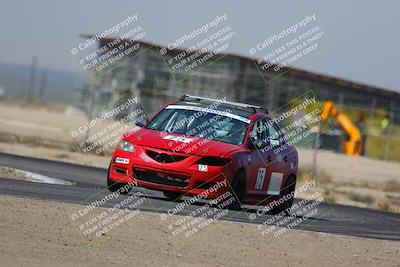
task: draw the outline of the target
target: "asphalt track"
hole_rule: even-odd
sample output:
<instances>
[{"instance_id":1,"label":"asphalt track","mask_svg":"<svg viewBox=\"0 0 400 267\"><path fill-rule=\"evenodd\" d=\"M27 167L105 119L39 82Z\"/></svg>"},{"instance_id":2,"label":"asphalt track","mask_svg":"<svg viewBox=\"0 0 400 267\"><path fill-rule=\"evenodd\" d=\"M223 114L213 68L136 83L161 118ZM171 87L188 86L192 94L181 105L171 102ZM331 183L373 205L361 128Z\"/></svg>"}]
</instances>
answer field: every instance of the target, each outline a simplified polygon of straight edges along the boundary
<instances>
[{"instance_id":1,"label":"asphalt track","mask_svg":"<svg viewBox=\"0 0 400 267\"><path fill-rule=\"evenodd\" d=\"M7 179L0 179L0 194L37 199L86 205L90 203L95 199L99 199L110 193L106 188L106 169L96 168L72 164L0 153L0 166L6 166L37 173L51 177L75 182L74 186L44 184ZM400 214L396 214L354 207L321 203L318 207L318 213L292 229L297 229L327 233L350 236L388 240L400 241ZM141 191L147 199L140 207L140 210L158 213L166 213L178 204L168 201L161 192L138 188L133 188L128 195L122 195L117 199L110 200L102 206L107 207L112 207L123 198L127 198L137 191ZM248 207L246 212L230 211L221 220L256 224L260 224L267 221L274 216L267 214L256 216L254 220L250 220L251 214L255 214L255 207ZM176 214L180 215L187 215L206 203L198 202L193 205L187 206L181 211Z\"/></svg>"}]
</instances>

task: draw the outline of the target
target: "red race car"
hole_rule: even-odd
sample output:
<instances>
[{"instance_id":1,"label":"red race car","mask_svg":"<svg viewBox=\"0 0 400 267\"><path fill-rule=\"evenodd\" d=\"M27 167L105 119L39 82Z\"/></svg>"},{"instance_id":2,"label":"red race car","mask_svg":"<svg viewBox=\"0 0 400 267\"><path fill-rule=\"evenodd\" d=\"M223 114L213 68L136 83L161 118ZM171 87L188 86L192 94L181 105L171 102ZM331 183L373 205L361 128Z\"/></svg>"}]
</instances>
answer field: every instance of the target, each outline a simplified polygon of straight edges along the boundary
<instances>
[{"instance_id":1,"label":"red race car","mask_svg":"<svg viewBox=\"0 0 400 267\"><path fill-rule=\"evenodd\" d=\"M136 123L142 129L124 135L116 148L110 164L107 180L109 189L113 191L128 192L120 189L135 185L163 192L168 199L175 200L183 196L201 196L206 199L214 199L228 192L232 194L234 199L228 208L240 210L242 204L268 205L272 202L276 204L273 208L273 212L289 211L293 201L298 161L298 155L296 149L287 143L280 128L264 110L257 106L217 99L185 95L167 105L150 120ZM293 197L283 197L289 194Z\"/></svg>"}]
</instances>

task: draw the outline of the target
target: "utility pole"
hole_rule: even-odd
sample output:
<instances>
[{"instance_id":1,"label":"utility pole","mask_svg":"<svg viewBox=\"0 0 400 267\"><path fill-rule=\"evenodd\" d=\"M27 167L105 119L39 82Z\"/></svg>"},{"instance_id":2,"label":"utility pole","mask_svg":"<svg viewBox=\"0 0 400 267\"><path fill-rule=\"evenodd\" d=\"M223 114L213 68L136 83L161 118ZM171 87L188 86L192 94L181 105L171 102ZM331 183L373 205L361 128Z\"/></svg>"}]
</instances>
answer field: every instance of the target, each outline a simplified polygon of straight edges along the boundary
<instances>
[{"instance_id":1,"label":"utility pole","mask_svg":"<svg viewBox=\"0 0 400 267\"><path fill-rule=\"evenodd\" d=\"M90 124L90 123L93 118L94 109L95 103L95 94L96 90L95 81L91 81L89 88L89 98L90 96L89 102L89 106L87 110L87 115L88 119L87 122L89 126ZM90 128L88 128L86 132L85 139L86 142L89 139L90 135ZM87 145L89 145L88 142Z\"/></svg>"},{"instance_id":2,"label":"utility pole","mask_svg":"<svg viewBox=\"0 0 400 267\"><path fill-rule=\"evenodd\" d=\"M315 139L313 154L312 169L312 178L314 179L316 177L317 169L317 156L319 145L319 137L320 133L321 121L319 121L317 127L317 131Z\"/></svg>"},{"instance_id":3,"label":"utility pole","mask_svg":"<svg viewBox=\"0 0 400 267\"><path fill-rule=\"evenodd\" d=\"M39 100L42 101L44 100L44 93L46 89L47 85L47 71L45 70L43 70L42 75L39 91Z\"/></svg>"},{"instance_id":4,"label":"utility pole","mask_svg":"<svg viewBox=\"0 0 400 267\"><path fill-rule=\"evenodd\" d=\"M30 71L30 79L28 88L27 97L28 102L31 101L32 101L34 93L33 93L36 76L37 63L38 61L36 54L32 57L32 61Z\"/></svg>"}]
</instances>

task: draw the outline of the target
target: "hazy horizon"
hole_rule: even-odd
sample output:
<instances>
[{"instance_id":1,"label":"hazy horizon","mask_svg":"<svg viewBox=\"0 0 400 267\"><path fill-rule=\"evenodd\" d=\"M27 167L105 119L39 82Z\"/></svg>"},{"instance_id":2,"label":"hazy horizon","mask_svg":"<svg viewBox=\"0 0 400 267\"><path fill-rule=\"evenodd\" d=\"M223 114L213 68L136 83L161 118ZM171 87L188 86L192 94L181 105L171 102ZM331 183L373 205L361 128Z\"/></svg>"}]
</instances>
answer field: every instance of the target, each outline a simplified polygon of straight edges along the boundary
<instances>
[{"instance_id":1,"label":"hazy horizon","mask_svg":"<svg viewBox=\"0 0 400 267\"><path fill-rule=\"evenodd\" d=\"M363 1L324 3L317 1L298 1L294 3L279 3L271 2L233 3L229 1L223 1L216 3L209 1L202 1L200 6L182 1L170 1L166 3L120 1L117 5L104 1L87 1L83 3L77 1L57 2L44 0L35 2L25 1L5 1L0 12L0 19L3 39L0 45L0 62L9 64L30 65L32 56L37 54L40 67L49 69L70 71L80 73L79 65L72 59L70 48L80 40L79 33L96 33L109 26L111 21L128 10L138 14L140 21L147 33L144 41L165 45L178 36L205 23L215 14L227 14L238 36L226 52L249 57L248 47L257 42L268 34L272 34L276 28L304 12L315 13L325 32L329 35L331 46L317 57L303 62L295 67L305 70L372 85L400 92L400 77L394 74L400 57L400 53L396 52L396 46L400 38L396 16L400 6L400 2L390 1L381 2Z\"/></svg>"}]
</instances>

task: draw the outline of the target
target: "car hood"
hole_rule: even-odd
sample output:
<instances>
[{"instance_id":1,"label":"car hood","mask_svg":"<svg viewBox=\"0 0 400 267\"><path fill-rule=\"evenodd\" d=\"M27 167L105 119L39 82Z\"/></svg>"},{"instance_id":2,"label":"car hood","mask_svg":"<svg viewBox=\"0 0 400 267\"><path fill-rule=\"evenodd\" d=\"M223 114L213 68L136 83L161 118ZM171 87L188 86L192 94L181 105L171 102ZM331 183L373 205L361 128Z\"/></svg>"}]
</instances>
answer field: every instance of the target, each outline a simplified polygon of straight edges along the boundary
<instances>
[{"instance_id":1,"label":"car hood","mask_svg":"<svg viewBox=\"0 0 400 267\"><path fill-rule=\"evenodd\" d=\"M193 154L201 156L224 156L227 154L240 149L242 147L235 145L221 142L183 135L168 133L146 129L142 129L134 133L124 137L124 139L134 144L139 145L178 152L189 154Z\"/></svg>"}]
</instances>

